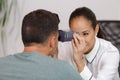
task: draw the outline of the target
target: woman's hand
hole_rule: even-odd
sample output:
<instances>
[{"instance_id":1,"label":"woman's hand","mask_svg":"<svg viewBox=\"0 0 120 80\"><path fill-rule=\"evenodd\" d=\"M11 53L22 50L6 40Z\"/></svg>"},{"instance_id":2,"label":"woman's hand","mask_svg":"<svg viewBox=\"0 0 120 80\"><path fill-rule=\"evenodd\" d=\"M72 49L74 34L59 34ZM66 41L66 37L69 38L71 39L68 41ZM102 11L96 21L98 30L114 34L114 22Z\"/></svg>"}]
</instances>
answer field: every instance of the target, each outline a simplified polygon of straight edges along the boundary
<instances>
[{"instance_id":1,"label":"woman's hand","mask_svg":"<svg viewBox=\"0 0 120 80\"><path fill-rule=\"evenodd\" d=\"M84 52L85 54L85 49L86 45L85 41L83 37L79 36L79 34L75 33L73 35L74 39L72 40L73 52L73 57L76 64L79 72L83 72L82 71L84 68L85 64L83 58Z\"/></svg>"}]
</instances>

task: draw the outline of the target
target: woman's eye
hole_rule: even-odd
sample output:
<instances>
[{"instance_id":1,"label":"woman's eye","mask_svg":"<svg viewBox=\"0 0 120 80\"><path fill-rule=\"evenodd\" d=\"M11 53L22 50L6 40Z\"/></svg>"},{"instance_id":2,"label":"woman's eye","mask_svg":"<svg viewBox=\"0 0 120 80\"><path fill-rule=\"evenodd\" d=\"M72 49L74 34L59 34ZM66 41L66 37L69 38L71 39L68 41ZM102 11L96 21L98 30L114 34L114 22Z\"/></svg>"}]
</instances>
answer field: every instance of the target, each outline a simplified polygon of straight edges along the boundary
<instances>
[{"instance_id":1,"label":"woman's eye","mask_svg":"<svg viewBox=\"0 0 120 80\"><path fill-rule=\"evenodd\" d=\"M89 35L89 33L83 33L84 37L85 36Z\"/></svg>"}]
</instances>

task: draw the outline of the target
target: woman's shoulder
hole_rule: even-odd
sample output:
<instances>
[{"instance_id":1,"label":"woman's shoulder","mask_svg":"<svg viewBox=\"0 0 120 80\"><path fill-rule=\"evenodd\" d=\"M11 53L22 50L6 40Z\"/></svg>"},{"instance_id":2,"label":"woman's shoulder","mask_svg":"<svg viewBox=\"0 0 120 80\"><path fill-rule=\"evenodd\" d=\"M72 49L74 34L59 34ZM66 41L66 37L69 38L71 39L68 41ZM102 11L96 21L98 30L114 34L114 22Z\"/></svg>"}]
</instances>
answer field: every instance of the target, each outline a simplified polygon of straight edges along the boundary
<instances>
[{"instance_id":1,"label":"woman's shoulder","mask_svg":"<svg viewBox=\"0 0 120 80\"><path fill-rule=\"evenodd\" d=\"M99 42L100 48L103 50L108 51L106 50L113 51L118 51L118 50L111 42L101 38L97 38Z\"/></svg>"}]
</instances>

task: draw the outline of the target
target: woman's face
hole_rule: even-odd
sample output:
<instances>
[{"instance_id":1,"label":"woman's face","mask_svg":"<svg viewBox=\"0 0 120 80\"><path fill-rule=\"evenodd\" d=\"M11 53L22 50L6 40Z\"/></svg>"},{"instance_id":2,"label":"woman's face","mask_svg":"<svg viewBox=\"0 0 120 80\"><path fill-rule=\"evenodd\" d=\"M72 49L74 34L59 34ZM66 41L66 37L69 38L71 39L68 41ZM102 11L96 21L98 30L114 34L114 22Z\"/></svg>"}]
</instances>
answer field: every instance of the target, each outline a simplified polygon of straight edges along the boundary
<instances>
[{"instance_id":1,"label":"woman's face","mask_svg":"<svg viewBox=\"0 0 120 80\"><path fill-rule=\"evenodd\" d=\"M97 26L95 30L93 29L91 21L86 19L85 17L81 16L79 17L77 17L73 19L72 20L70 23L70 30L74 32L79 32L79 35L84 38L86 44L85 53L83 54L87 54L93 49L95 41L95 37L98 31L98 27Z\"/></svg>"}]
</instances>

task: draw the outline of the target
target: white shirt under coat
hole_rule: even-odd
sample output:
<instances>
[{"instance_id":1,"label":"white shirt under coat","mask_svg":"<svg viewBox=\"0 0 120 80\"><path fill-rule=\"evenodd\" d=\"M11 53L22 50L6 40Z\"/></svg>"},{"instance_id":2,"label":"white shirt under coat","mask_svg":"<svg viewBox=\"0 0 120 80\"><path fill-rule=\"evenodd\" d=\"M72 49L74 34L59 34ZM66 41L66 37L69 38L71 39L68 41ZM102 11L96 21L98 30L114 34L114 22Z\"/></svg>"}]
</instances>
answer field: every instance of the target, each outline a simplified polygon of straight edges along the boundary
<instances>
[{"instance_id":1,"label":"white shirt under coat","mask_svg":"<svg viewBox=\"0 0 120 80\"><path fill-rule=\"evenodd\" d=\"M103 39L97 38L96 38L94 47L90 53L86 55L84 55L84 59L86 63L86 64L83 70L80 74L80 76L84 79L82 80L120 80L120 79L118 79L118 74L119 58L119 52L116 47L113 46L110 42ZM65 43L59 42L58 51L58 57L59 59L64 60L68 62L77 70L76 64L74 63L73 56L73 51L71 42L63 42Z\"/></svg>"}]
</instances>

